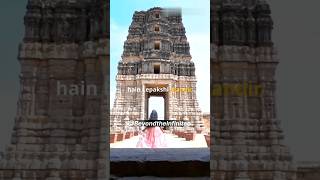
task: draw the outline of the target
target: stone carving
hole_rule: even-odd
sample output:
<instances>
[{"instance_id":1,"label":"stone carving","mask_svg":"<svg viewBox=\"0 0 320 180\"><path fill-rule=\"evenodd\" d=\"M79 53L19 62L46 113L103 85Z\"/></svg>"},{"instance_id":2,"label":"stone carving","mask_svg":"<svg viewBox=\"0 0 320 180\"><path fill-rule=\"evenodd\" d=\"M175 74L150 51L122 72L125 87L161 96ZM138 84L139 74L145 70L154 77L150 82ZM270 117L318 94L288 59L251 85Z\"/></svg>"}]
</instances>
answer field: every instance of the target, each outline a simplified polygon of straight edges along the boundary
<instances>
[{"instance_id":1,"label":"stone carving","mask_svg":"<svg viewBox=\"0 0 320 180\"><path fill-rule=\"evenodd\" d=\"M284 138L276 112L275 103L275 70L278 62L271 38L271 32L273 27L273 23L271 18L269 5L263 0L240 1L218 0L212 2L211 22L212 26L211 49L211 83L214 87L218 85L222 87L232 84L239 84L252 83L257 85L262 88L262 93L253 95L249 95L245 92L239 95L222 94L211 98L211 112L213 116L211 120L211 128L212 178L216 180L231 180L235 179L258 180L262 179L267 180L281 179L282 180L294 180L296 170L288 149L282 142Z\"/></svg>"},{"instance_id":2,"label":"stone carving","mask_svg":"<svg viewBox=\"0 0 320 180\"><path fill-rule=\"evenodd\" d=\"M19 97L17 113L11 143L6 150L4 157L0 163L0 179L61 180L72 180L107 179L107 134L108 126L106 113L109 109L106 91L109 78L106 72L108 68L107 61L109 57L106 21L108 19L106 11L108 6L107 1L99 0L29 0L25 17L25 37L19 48L19 61L21 65L20 83L21 89ZM68 87L73 84L91 84L95 86L98 92L96 96L78 95L58 95L57 82L63 83Z\"/></svg>"},{"instance_id":3,"label":"stone carving","mask_svg":"<svg viewBox=\"0 0 320 180\"><path fill-rule=\"evenodd\" d=\"M119 131L130 131L130 127L126 127L126 121L131 120L139 120L148 119L148 98L153 95L162 96L165 100L165 119L174 120L186 120L192 122L192 127L185 127L189 130L197 130L201 131L203 127L201 112L196 97L196 86L195 69L194 64L191 60L190 49L185 33L185 29L182 22L181 12L156 7L145 11L135 12L132 19L132 22L129 28L129 34L124 44L124 48L122 58L118 64L118 73L116 77L117 83L117 88L115 101L111 113L111 132L115 133ZM169 89L176 88L191 88L192 92L175 92L171 91L164 93L153 93L144 92L145 88L164 87ZM135 88L134 92L127 89ZM131 131L137 130L131 127Z\"/></svg>"}]
</instances>

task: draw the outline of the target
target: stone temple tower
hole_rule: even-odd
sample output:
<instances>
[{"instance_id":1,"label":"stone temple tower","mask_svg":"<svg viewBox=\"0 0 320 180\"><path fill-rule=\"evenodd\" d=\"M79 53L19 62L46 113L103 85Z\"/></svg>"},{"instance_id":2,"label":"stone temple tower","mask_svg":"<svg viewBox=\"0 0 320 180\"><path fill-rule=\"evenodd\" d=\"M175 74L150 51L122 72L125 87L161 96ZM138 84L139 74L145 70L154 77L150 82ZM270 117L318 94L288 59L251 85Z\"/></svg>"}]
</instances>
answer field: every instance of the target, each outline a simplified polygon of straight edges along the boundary
<instances>
[{"instance_id":1,"label":"stone temple tower","mask_svg":"<svg viewBox=\"0 0 320 180\"><path fill-rule=\"evenodd\" d=\"M182 22L181 10L173 9L164 9L157 7L144 11L134 12L127 39L124 44L124 49L121 60L118 64L118 73L116 77L117 84L116 97L111 113L111 131L118 131L127 130L126 121L131 120L141 120L148 119L148 99L152 96L159 96L164 98L164 103L165 119L170 120L183 120L192 122L192 127L186 128L189 130L201 130L203 127L201 116L201 112L196 97L196 86L195 67L190 54L190 48L185 33L185 29ZM148 88L156 88L163 89L163 91L147 92Z\"/></svg>"},{"instance_id":2,"label":"stone temple tower","mask_svg":"<svg viewBox=\"0 0 320 180\"><path fill-rule=\"evenodd\" d=\"M276 88L275 73L278 62L272 40L271 35L273 27L273 22L270 15L271 13L269 5L263 0L216 0L211 2L212 7L211 18L211 41L212 45L211 49L212 53L211 58L211 84L212 88L211 111L214 117L211 122L212 177L216 180L232 180L236 179L257 180L290 180L295 179L295 168L292 163L292 158L287 147L283 143L284 138L276 112L276 99L275 94Z\"/></svg>"},{"instance_id":3,"label":"stone temple tower","mask_svg":"<svg viewBox=\"0 0 320 180\"><path fill-rule=\"evenodd\" d=\"M108 5L106 1L100 0L28 0L27 11L24 19L25 27L25 37L20 45L18 58L21 66L20 81L20 90L16 118L11 143L7 148L4 157L0 162L0 179L5 180L72 180L107 179L107 141L108 120L108 98L107 87L109 78L108 73L108 52L108 20L107 15ZM87 87L93 87L94 91L89 95Z\"/></svg>"}]
</instances>

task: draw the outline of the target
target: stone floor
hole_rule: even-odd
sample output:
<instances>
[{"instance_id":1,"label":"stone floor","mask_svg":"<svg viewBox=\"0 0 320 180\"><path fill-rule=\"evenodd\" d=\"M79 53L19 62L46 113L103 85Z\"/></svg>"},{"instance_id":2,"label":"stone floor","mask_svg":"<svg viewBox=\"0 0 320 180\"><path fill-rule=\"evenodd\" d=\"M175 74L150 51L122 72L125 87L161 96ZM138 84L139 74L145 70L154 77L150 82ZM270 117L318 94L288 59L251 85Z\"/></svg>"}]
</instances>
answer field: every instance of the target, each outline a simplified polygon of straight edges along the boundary
<instances>
[{"instance_id":1,"label":"stone floor","mask_svg":"<svg viewBox=\"0 0 320 180\"><path fill-rule=\"evenodd\" d=\"M196 134L196 136L194 140L192 141L186 141L185 138L181 138L173 134L165 134L168 146L167 148L206 148L207 146L207 142L206 144L205 138L203 134ZM110 148L135 148L137 143L139 139L139 136L134 136L133 138L127 139L123 141L110 144Z\"/></svg>"},{"instance_id":2,"label":"stone floor","mask_svg":"<svg viewBox=\"0 0 320 180\"><path fill-rule=\"evenodd\" d=\"M209 148L111 148L110 155L110 172L112 179L124 179L122 180L130 179L134 180L139 179L143 180L154 179L164 180L167 179L186 180L191 179L200 180L209 179L210 173L210 152Z\"/></svg>"}]
</instances>

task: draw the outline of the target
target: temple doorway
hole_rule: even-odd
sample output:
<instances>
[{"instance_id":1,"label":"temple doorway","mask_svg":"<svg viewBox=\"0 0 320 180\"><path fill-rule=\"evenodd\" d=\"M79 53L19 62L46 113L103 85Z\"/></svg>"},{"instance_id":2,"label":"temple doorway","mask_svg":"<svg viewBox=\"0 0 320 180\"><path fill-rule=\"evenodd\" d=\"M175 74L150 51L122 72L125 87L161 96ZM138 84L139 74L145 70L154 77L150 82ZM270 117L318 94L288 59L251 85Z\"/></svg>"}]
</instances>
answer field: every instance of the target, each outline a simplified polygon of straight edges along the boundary
<instances>
[{"instance_id":1,"label":"temple doorway","mask_svg":"<svg viewBox=\"0 0 320 180\"><path fill-rule=\"evenodd\" d=\"M154 108L158 113L158 120L167 120L169 119L168 114L168 103L169 99L166 97L168 97L168 93L167 91L168 86L166 85L146 85L145 98L145 118L143 119L147 120L148 119L151 112ZM162 89L161 91L157 91L155 90L160 90L158 89Z\"/></svg>"},{"instance_id":2,"label":"temple doorway","mask_svg":"<svg viewBox=\"0 0 320 180\"><path fill-rule=\"evenodd\" d=\"M152 96L147 100L149 101L148 104L148 117L149 117L152 110L156 110L158 114L158 119L160 120L164 120L165 118L165 112L164 114L165 108L164 97L158 96Z\"/></svg>"}]
</instances>

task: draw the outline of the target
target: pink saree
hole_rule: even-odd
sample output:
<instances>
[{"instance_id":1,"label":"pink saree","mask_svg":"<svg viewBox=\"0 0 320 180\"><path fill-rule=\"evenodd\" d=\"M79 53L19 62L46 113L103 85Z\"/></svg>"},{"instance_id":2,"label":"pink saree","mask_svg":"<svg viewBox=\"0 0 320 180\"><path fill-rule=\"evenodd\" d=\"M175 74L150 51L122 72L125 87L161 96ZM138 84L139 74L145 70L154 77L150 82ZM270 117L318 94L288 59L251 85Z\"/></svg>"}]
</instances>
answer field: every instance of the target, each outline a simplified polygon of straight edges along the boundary
<instances>
[{"instance_id":1,"label":"pink saree","mask_svg":"<svg viewBox=\"0 0 320 180\"><path fill-rule=\"evenodd\" d=\"M165 135L160 127L150 127L146 129L145 130L141 135L140 134L139 140L136 146L138 148L162 148L167 147L167 144L165 139Z\"/></svg>"}]
</instances>

